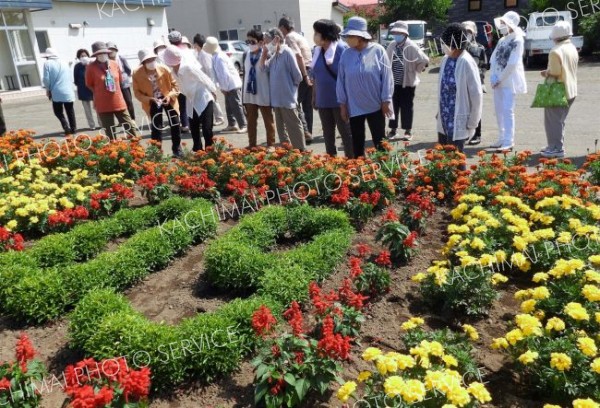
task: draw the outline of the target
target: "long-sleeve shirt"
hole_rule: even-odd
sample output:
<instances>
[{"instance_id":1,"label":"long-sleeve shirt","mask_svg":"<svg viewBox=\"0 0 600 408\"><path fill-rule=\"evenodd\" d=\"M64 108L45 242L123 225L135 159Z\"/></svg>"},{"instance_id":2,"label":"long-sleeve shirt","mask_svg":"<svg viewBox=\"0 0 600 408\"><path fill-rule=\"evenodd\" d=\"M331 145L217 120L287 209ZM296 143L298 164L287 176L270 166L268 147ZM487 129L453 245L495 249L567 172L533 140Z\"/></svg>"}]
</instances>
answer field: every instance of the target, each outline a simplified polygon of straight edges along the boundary
<instances>
[{"instance_id":1,"label":"long-sleeve shirt","mask_svg":"<svg viewBox=\"0 0 600 408\"><path fill-rule=\"evenodd\" d=\"M245 74L243 90L243 103L253 104L260 106L271 106L270 97L270 92L269 73L264 67L260 67L260 56L258 56L259 60L255 63L256 83L256 94L248 93L248 83L250 80L251 64L250 60L253 54L248 52L245 59Z\"/></svg>"},{"instance_id":2,"label":"long-sleeve shirt","mask_svg":"<svg viewBox=\"0 0 600 408\"><path fill-rule=\"evenodd\" d=\"M220 90L228 92L242 87L242 82L239 73L231 60L226 54L221 51L217 51L213 56L213 69L215 74L214 78Z\"/></svg>"},{"instance_id":3,"label":"long-sleeve shirt","mask_svg":"<svg viewBox=\"0 0 600 408\"><path fill-rule=\"evenodd\" d=\"M567 99L571 99L576 97L578 92L577 87L577 70L579 58L576 47L572 43L570 39L557 43L552 49L549 54L548 69L547 67L548 74L558 78L559 81L565 84Z\"/></svg>"},{"instance_id":4,"label":"long-sleeve shirt","mask_svg":"<svg viewBox=\"0 0 600 408\"><path fill-rule=\"evenodd\" d=\"M65 63L56 58L51 58L44 64L43 75L43 86L52 93L52 102L73 102L75 99L74 89L69 66Z\"/></svg>"},{"instance_id":5,"label":"long-sleeve shirt","mask_svg":"<svg viewBox=\"0 0 600 408\"><path fill-rule=\"evenodd\" d=\"M270 57L265 66L269 73L270 85L271 106L275 108L280 108L295 109L297 105L298 87L303 78L295 56L291 49L285 45L281 45L279 52Z\"/></svg>"},{"instance_id":6,"label":"long-sleeve shirt","mask_svg":"<svg viewBox=\"0 0 600 408\"><path fill-rule=\"evenodd\" d=\"M527 92L527 86L522 58L524 50L524 40L523 36L514 32L500 39L493 53L491 59L491 65L490 69L491 73L490 81L492 85L498 84L499 87L511 89L513 93L519 94Z\"/></svg>"},{"instance_id":7,"label":"long-sleeve shirt","mask_svg":"<svg viewBox=\"0 0 600 408\"><path fill-rule=\"evenodd\" d=\"M353 117L372 113L381 109L382 103L392 101L394 86L391 65L385 49L380 44L369 43L363 50L359 51L353 48L348 48L342 55L339 67L336 88L337 99L340 104L348 105L349 115Z\"/></svg>"},{"instance_id":8,"label":"long-sleeve shirt","mask_svg":"<svg viewBox=\"0 0 600 408\"><path fill-rule=\"evenodd\" d=\"M77 88L77 94L79 99L83 101L93 101L93 96L92 92L85 84L85 78L86 66L82 62L78 62L74 68L74 82Z\"/></svg>"},{"instance_id":9,"label":"long-sleeve shirt","mask_svg":"<svg viewBox=\"0 0 600 408\"><path fill-rule=\"evenodd\" d=\"M213 82L202 70L199 63L195 61L191 62L187 60L183 60L177 73L173 70L173 74L177 81L179 89L186 97L187 111L189 116L193 116L193 110L196 110L197 114L201 115L210 102L214 100L213 94L218 90Z\"/></svg>"},{"instance_id":10,"label":"long-sleeve shirt","mask_svg":"<svg viewBox=\"0 0 600 408\"><path fill-rule=\"evenodd\" d=\"M197 59L200 64L202 68L202 71L214 81L214 76L213 67L212 56L205 51L204 50L200 50L197 55Z\"/></svg>"}]
</instances>

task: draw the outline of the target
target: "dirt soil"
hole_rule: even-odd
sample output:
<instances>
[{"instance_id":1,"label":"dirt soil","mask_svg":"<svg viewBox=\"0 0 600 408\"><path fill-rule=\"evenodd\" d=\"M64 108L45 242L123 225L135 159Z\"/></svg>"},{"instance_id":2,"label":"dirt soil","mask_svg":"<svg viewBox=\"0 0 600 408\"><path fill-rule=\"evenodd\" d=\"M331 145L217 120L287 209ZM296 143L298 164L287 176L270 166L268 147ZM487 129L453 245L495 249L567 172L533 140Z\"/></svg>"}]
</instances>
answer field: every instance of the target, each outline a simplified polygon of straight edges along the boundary
<instances>
[{"instance_id":1,"label":"dirt soil","mask_svg":"<svg viewBox=\"0 0 600 408\"><path fill-rule=\"evenodd\" d=\"M426 269L432 260L439 259L439 253L444 243L446 226L449 222L448 211L441 207L428 223L427 230L420 240L420 252L407 265L392 269L392 286L390 292L381 298L375 300L365 309L366 319L350 361L345 364L342 377L347 380L354 379L361 370L369 367L359 358L363 349L371 345L386 350L402 350L400 325L410 317L418 315L426 319L426 326L433 329L448 326L460 330L457 324L467 321L440 311L431 311L424 303L416 284L409 280L411 276ZM216 294L204 278L202 262L205 244L194 247L164 270L153 274L125 293L135 308L153 320L175 325L182 319L199 313L212 311L232 299L225 293ZM481 339L477 345L476 356L482 371L483 379L493 396L492 407L539 407L541 403L529 400L525 387L518 388L518 379L514 378L507 359L500 353L489 348L492 339L503 334L509 322L518 311L518 305L511 295L520 287L513 285L506 287L487 317L468 321L478 329ZM65 366L81 359L82 355L68 348L67 330L68 322L65 318L40 327L21 327L8 319L0 319L0 361L13 359L15 341L20 331L26 331L43 360L56 378L48 378L42 406L46 408L59 408L65 398L58 386ZM151 404L151 408L240 408L253 406L253 373L251 364L246 360L235 374L208 386L187 386L167 397L154 398ZM383 248L373 240L382 218L378 217L367 223L361 233L354 236L353 244L367 243L377 252ZM349 271L347 263L342 263L324 285L325 291L339 287ZM329 393L319 401L308 401L306 407L341 407L335 396L337 386L333 384ZM219 235L235 225L236 221L227 221L219 224Z\"/></svg>"}]
</instances>

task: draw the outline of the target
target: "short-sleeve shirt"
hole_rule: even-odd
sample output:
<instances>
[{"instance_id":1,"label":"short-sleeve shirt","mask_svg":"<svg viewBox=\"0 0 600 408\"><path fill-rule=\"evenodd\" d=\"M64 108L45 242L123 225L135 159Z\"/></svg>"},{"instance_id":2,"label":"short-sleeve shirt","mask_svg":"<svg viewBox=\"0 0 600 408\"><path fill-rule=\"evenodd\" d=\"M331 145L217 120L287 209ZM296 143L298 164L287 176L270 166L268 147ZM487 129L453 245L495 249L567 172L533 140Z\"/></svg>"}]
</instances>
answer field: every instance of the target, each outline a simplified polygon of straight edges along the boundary
<instances>
[{"instance_id":1,"label":"short-sleeve shirt","mask_svg":"<svg viewBox=\"0 0 600 408\"><path fill-rule=\"evenodd\" d=\"M310 47L308 41L302 35L295 31L291 31L285 38L285 44L290 47L294 54L300 53L304 60L304 65L308 67L312 62L312 56Z\"/></svg>"},{"instance_id":2,"label":"short-sleeve shirt","mask_svg":"<svg viewBox=\"0 0 600 408\"><path fill-rule=\"evenodd\" d=\"M456 100L456 94L457 90L456 83L455 74L457 59L452 58L448 58L445 65L441 80L440 105L441 122L445 133L448 138L453 138L454 134L454 127Z\"/></svg>"}]
</instances>

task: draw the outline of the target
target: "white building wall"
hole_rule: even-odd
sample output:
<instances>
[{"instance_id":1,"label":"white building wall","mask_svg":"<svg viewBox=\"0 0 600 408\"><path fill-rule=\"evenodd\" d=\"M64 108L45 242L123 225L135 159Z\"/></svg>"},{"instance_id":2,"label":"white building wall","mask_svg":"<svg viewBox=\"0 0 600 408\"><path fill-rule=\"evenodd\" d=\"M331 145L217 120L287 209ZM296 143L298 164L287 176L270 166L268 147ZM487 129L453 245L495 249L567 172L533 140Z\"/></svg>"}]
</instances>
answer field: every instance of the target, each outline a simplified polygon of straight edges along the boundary
<instances>
[{"instance_id":1,"label":"white building wall","mask_svg":"<svg viewBox=\"0 0 600 408\"><path fill-rule=\"evenodd\" d=\"M303 32L304 36L312 47L314 44L313 39L314 33L313 26L314 22L320 19L334 19L332 1L328 0L299 0L301 18L300 19L300 24L296 23L296 31Z\"/></svg>"},{"instance_id":2,"label":"white building wall","mask_svg":"<svg viewBox=\"0 0 600 408\"><path fill-rule=\"evenodd\" d=\"M169 23L169 27L177 30L188 37L191 42L193 37L197 33L207 36L215 32L217 23L214 13L214 4L213 0L172 0L172 5L166 9Z\"/></svg>"},{"instance_id":3,"label":"white building wall","mask_svg":"<svg viewBox=\"0 0 600 408\"><path fill-rule=\"evenodd\" d=\"M132 68L137 66L139 62L137 55L140 49L153 47L153 42L162 37L166 39L168 31L166 12L164 7L138 6L129 5L128 9L122 8L112 8L109 1L108 6L101 9L102 5L94 4L66 3L54 2L52 9L31 13L33 26L35 31L47 31L50 44L57 52L62 60L75 62L77 49L84 48L91 52L91 44L97 41L113 41L119 48L120 54L127 58ZM77 29L69 29L69 24L83 24L84 20L90 25ZM151 27L147 23L148 18L152 19L155 25ZM40 58L40 70L43 65L44 60Z\"/></svg>"}]
</instances>

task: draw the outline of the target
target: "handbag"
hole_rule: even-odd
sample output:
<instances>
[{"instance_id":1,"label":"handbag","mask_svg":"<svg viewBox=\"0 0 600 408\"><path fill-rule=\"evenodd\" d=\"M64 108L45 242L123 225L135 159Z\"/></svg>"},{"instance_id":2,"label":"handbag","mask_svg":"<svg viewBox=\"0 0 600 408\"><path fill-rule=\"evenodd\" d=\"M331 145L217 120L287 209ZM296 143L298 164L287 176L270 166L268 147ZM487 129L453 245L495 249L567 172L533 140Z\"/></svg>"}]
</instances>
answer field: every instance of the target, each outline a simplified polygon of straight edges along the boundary
<instances>
[{"instance_id":1,"label":"handbag","mask_svg":"<svg viewBox=\"0 0 600 408\"><path fill-rule=\"evenodd\" d=\"M550 83L547 78L544 82L537 85L536 93L531 108L549 108L568 107L568 101L566 95L566 91L565 84L557 81L551 82Z\"/></svg>"}]
</instances>

